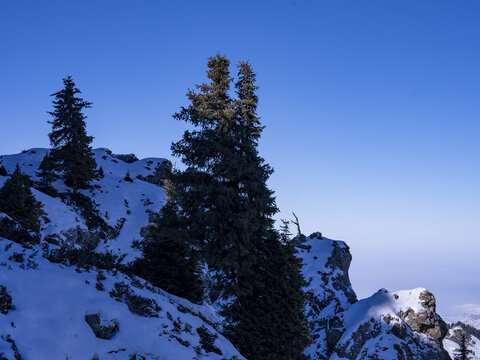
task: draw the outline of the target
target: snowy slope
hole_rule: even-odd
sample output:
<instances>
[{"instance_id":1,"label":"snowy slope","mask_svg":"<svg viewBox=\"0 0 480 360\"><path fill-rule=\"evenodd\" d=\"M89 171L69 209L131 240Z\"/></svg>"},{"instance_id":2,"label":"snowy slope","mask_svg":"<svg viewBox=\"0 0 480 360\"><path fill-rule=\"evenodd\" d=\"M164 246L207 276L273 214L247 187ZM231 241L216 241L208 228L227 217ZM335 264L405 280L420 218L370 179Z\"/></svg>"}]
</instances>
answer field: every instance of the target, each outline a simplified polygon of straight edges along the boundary
<instances>
[{"instance_id":1,"label":"snowy slope","mask_svg":"<svg viewBox=\"0 0 480 360\"><path fill-rule=\"evenodd\" d=\"M459 350L460 337L463 332L462 327L457 326L450 329L446 337L443 341L443 345L444 347L450 355L453 360L455 352L458 348ZM480 339L472 335L469 335L469 341L468 346L469 350L473 351L473 354L470 355L472 360L480 360Z\"/></svg>"},{"instance_id":2,"label":"snowy slope","mask_svg":"<svg viewBox=\"0 0 480 360\"><path fill-rule=\"evenodd\" d=\"M81 191L97 204L102 218L111 226L115 227L120 222L124 222L121 230L116 238L102 244L97 251L105 251L110 250L119 254L127 254L126 261L132 260L138 254L131 247L133 241L140 238L140 229L148 223L150 211L158 211L164 203L165 197L163 190L158 186L137 178L138 174L144 177L152 174L157 166L168 160L160 158L147 158L131 163L127 163L114 157L108 149L102 148L93 150L98 168L102 167L104 171L104 178L92 181L93 189ZM36 198L44 204L44 210L50 221L42 226L42 235L58 234L76 226L86 228L84 218L70 206L65 205L59 198L53 198L34 189L33 192ZM35 181L37 178L36 173L44 156L48 153L48 149L35 148L18 154L0 156L0 166L4 166L10 175L14 170L17 163L21 170ZM59 191L66 191L66 187L60 179L53 184ZM0 188L7 178L0 176ZM126 181L125 177L128 172L133 182Z\"/></svg>"},{"instance_id":3,"label":"snowy slope","mask_svg":"<svg viewBox=\"0 0 480 360\"><path fill-rule=\"evenodd\" d=\"M105 279L98 285L96 269L86 271L52 263L42 257L42 251L56 246L44 243L25 248L6 240L0 240L0 285L4 285L13 297L15 309L0 317L0 353L9 354L8 360L13 359L17 346L24 359L196 359L207 358L230 359L240 355L213 327L220 329L221 320L214 308L218 303L200 306L170 295L143 282L128 277L120 273L105 273ZM434 295L422 288L392 293L382 290L368 298L358 301L350 283L348 272L352 257L345 242L325 238L318 232L307 237L301 235L294 240L303 263L302 272L308 283L306 288L307 302L306 310L312 331L312 344L304 351L312 360L409 359L450 359L442 346L442 341L448 349L453 349L452 341L444 338L447 332L446 325L436 313ZM117 158L106 148L94 150L97 165L103 169L104 178L92 181L92 190L81 191L97 204L100 216L112 227L117 227L118 231L114 237L100 242L96 251L125 255L124 263L139 255L130 245L140 237L140 230L149 222L149 213L158 211L166 201L162 188L143 179L153 174L157 165L163 164L168 160L152 158L127 163ZM66 230L77 227L87 228L79 210L34 189L34 196L43 203L46 215L50 221L42 223L42 237L57 233L62 239ZM48 149L31 149L20 154L0 156L0 163L10 174L18 163L24 173L36 181L36 172L44 156L48 153ZM118 322L119 330L110 340L96 338L84 316L96 314L104 326ZM131 294L154 300L162 310L155 310L147 317L134 314L127 302ZM205 336L204 328L217 337L212 346L202 344L203 350L199 348L201 335ZM60 191L67 191L62 181L58 179L53 185ZM19 255L11 257L16 253L26 253L19 263ZM8 179L0 175L0 187ZM222 356L204 349L211 350L220 349ZM119 295L120 288L128 294ZM119 282L128 285L128 291ZM128 172L131 180L125 179Z\"/></svg>"},{"instance_id":4,"label":"snowy slope","mask_svg":"<svg viewBox=\"0 0 480 360\"><path fill-rule=\"evenodd\" d=\"M121 274L104 273L105 279L100 281L104 285L104 290L96 290L98 272L94 270L84 271L52 263L42 257L38 248L23 247L8 240L0 239L0 284L5 286L13 299L14 309L5 314L0 314L0 354L13 354L12 343L5 340L12 339L23 360L47 359L52 360L70 360L99 359L243 359L233 346L210 325L217 321L217 315L207 306L194 305L183 299L170 295L159 289L151 287L141 280L136 280ZM144 298L154 300L156 305L148 316L142 316L131 312L125 301L117 301L109 294L116 284L122 282L129 286L131 292ZM100 314L103 322L114 321L118 322L118 332L109 340L97 338L85 319L87 314ZM202 327L216 338L213 343L216 352L207 352L202 348L200 335Z\"/></svg>"}]
</instances>

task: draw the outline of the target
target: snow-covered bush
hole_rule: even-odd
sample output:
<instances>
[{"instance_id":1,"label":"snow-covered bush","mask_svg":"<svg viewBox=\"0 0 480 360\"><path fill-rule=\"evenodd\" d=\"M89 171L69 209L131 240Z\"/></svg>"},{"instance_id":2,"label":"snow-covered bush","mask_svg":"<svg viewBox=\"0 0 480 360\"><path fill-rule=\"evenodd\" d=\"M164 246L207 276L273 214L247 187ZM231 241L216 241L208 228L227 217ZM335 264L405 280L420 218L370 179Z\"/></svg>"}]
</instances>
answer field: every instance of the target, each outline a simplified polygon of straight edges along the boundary
<instances>
[{"instance_id":1,"label":"snow-covered bush","mask_svg":"<svg viewBox=\"0 0 480 360\"><path fill-rule=\"evenodd\" d=\"M62 244L62 246L67 248L74 249L95 250L98 245L100 241L100 235L99 231L92 231L84 229L79 226L66 230L61 233L64 237Z\"/></svg>"}]
</instances>

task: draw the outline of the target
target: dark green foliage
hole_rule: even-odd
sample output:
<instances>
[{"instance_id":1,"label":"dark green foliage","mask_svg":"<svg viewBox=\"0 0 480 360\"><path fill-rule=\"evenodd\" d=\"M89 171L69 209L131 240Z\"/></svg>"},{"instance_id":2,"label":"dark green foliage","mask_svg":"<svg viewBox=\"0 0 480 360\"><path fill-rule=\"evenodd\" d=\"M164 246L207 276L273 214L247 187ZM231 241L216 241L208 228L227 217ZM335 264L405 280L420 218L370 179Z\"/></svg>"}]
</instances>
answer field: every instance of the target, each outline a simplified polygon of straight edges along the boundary
<instances>
[{"instance_id":1,"label":"dark green foliage","mask_svg":"<svg viewBox=\"0 0 480 360\"><path fill-rule=\"evenodd\" d=\"M122 282L116 282L114 285L114 289L111 290L109 294L118 301L124 302L128 307L131 312L140 316L149 317L158 317L158 312L162 309L155 300L151 299L145 298L136 294L132 291L128 285Z\"/></svg>"},{"instance_id":2,"label":"dark green foliage","mask_svg":"<svg viewBox=\"0 0 480 360\"><path fill-rule=\"evenodd\" d=\"M140 179L141 180L143 180L149 182L158 186L164 186L166 180L170 177L171 177L172 169L172 164L170 161L166 160L156 165L153 175L147 175L145 178L140 175L136 177Z\"/></svg>"},{"instance_id":3,"label":"dark green foliage","mask_svg":"<svg viewBox=\"0 0 480 360\"><path fill-rule=\"evenodd\" d=\"M23 227L28 230L38 233L40 230L40 216L43 215L42 204L36 200L31 191L30 186L30 181L29 177L21 172L17 163L15 171L0 190L0 212L3 212L9 216Z\"/></svg>"},{"instance_id":4,"label":"dark green foliage","mask_svg":"<svg viewBox=\"0 0 480 360\"><path fill-rule=\"evenodd\" d=\"M99 214L99 210L97 209L96 205L89 197L78 192L70 192L66 193L63 193L60 195L65 203L77 207L80 211L85 220L85 223L90 230L99 228L103 230L105 233L109 233L113 232L113 228L110 227ZM103 234L101 237L105 238L106 234Z\"/></svg>"},{"instance_id":5,"label":"dark green foliage","mask_svg":"<svg viewBox=\"0 0 480 360\"><path fill-rule=\"evenodd\" d=\"M207 76L211 82L196 86L198 93L190 90L187 95L191 104L173 116L194 125L194 129L185 132L182 139L172 145L173 154L180 157L188 167L186 171L174 171L172 178L175 185L178 204L177 216L188 220L188 240L201 250L202 257L214 273L224 299L230 299L223 311L227 322L226 330L229 337L247 359L298 359L309 342L308 328L304 311L305 300L303 290L304 280L300 272L300 265L291 245L282 245L280 236L274 228L273 215L278 211L273 194L266 184L273 170L258 154L257 145L263 128L256 114L258 99L256 95L255 75L247 62L241 62L238 67L238 80L235 84L237 99L232 99L230 95L231 78L229 71L229 61L226 57L218 55L209 59Z\"/></svg>"},{"instance_id":6,"label":"dark green foliage","mask_svg":"<svg viewBox=\"0 0 480 360\"><path fill-rule=\"evenodd\" d=\"M226 335L233 343L237 345L242 355L249 359L303 359L303 351L309 343L309 326L304 314L305 302L305 297L300 288L305 285L305 281L300 272L301 262L295 255L295 249L293 245L289 244L284 245L277 241L273 241L259 246L264 246L264 260L248 271L240 271L243 282L252 284L251 290L241 292L230 306L225 309L223 313L227 317Z\"/></svg>"},{"instance_id":7,"label":"dark green foliage","mask_svg":"<svg viewBox=\"0 0 480 360\"><path fill-rule=\"evenodd\" d=\"M1 285L0 286L0 313L2 314L6 314L10 311L9 310L13 309L12 302L12 298L8 292L5 286Z\"/></svg>"},{"instance_id":8,"label":"dark green foliage","mask_svg":"<svg viewBox=\"0 0 480 360\"><path fill-rule=\"evenodd\" d=\"M132 153L130 154L112 154L114 157L127 163L133 163L139 160L136 156L136 155Z\"/></svg>"},{"instance_id":9,"label":"dark green foliage","mask_svg":"<svg viewBox=\"0 0 480 360\"><path fill-rule=\"evenodd\" d=\"M121 269L127 271L128 269L123 269L121 264L122 258L119 257L109 252L102 253L98 253L89 249L83 248L84 249L62 247L60 248L51 250L44 256L50 261L54 263L61 263L70 266L76 266L80 268L90 269L92 267L105 270Z\"/></svg>"},{"instance_id":10,"label":"dark green foliage","mask_svg":"<svg viewBox=\"0 0 480 360\"><path fill-rule=\"evenodd\" d=\"M463 331L460 337L460 347L454 351L454 360L467 360L471 359L470 354L473 354L473 351L469 349L469 338L468 338L466 333L464 332Z\"/></svg>"},{"instance_id":11,"label":"dark green foliage","mask_svg":"<svg viewBox=\"0 0 480 360\"><path fill-rule=\"evenodd\" d=\"M200 337L200 344L203 349L208 353L211 352L215 353L219 355L223 355L220 349L213 344L218 336L218 335L214 333L209 332L207 328L203 326L196 329L198 334Z\"/></svg>"},{"instance_id":12,"label":"dark green foliage","mask_svg":"<svg viewBox=\"0 0 480 360\"><path fill-rule=\"evenodd\" d=\"M280 233L279 231L280 237L280 241L284 244L286 244L290 242L292 234L290 231L290 229L289 225L290 221L283 219L281 219L282 226L281 224L280 229Z\"/></svg>"},{"instance_id":13,"label":"dark green foliage","mask_svg":"<svg viewBox=\"0 0 480 360\"><path fill-rule=\"evenodd\" d=\"M100 179L104 178L104 172L103 167L100 167L97 174L97 177Z\"/></svg>"},{"instance_id":14,"label":"dark green foliage","mask_svg":"<svg viewBox=\"0 0 480 360\"><path fill-rule=\"evenodd\" d=\"M40 191L50 196L54 197L58 197L58 192L52 185L53 181L57 180L57 177L53 170L54 166L53 159L48 153L43 159L39 167L40 172L36 172L39 179L35 184L35 188Z\"/></svg>"},{"instance_id":15,"label":"dark green foliage","mask_svg":"<svg viewBox=\"0 0 480 360\"><path fill-rule=\"evenodd\" d=\"M456 327L461 327L464 331L466 333L470 335L472 335L479 339L480 339L480 330L474 327L459 321L456 321L458 322L448 324L448 328L450 329Z\"/></svg>"},{"instance_id":16,"label":"dark green foliage","mask_svg":"<svg viewBox=\"0 0 480 360\"><path fill-rule=\"evenodd\" d=\"M19 243L23 244L28 243L39 243L40 239L40 235L37 233L33 233L20 225L20 224L6 217L2 217L0 220L0 237Z\"/></svg>"},{"instance_id":17,"label":"dark green foliage","mask_svg":"<svg viewBox=\"0 0 480 360\"><path fill-rule=\"evenodd\" d=\"M4 166L0 166L0 176L8 176L8 172L6 170Z\"/></svg>"},{"instance_id":18,"label":"dark green foliage","mask_svg":"<svg viewBox=\"0 0 480 360\"><path fill-rule=\"evenodd\" d=\"M140 245L143 255L143 257L135 261L132 266L133 272L137 275L147 280L156 286L160 287L166 291L178 296L186 298L193 302L200 303L203 298L203 288L197 263L192 255L191 249L187 241L187 236L184 224L176 214L176 209L173 200L170 200L152 220L151 224L142 229L142 233L144 240Z\"/></svg>"},{"instance_id":19,"label":"dark green foliage","mask_svg":"<svg viewBox=\"0 0 480 360\"><path fill-rule=\"evenodd\" d=\"M96 173L96 164L90 144L91 144L93 137L87 136L85 119L86 117L83 113L83 109L91 107L91 103L84 100L76 95L81 92L76 87L71 77L63 78L64 88L51 95L55 97L54 103L54 111L48 113L55 118L49 122L52 126L52 130L49 135L50 140L52 147L51 155L55 169L61 171L64 180L67 186L71 187L74 192L82 188L88 188L91 180L95 179Z\"/></svg>"}]
</instances>

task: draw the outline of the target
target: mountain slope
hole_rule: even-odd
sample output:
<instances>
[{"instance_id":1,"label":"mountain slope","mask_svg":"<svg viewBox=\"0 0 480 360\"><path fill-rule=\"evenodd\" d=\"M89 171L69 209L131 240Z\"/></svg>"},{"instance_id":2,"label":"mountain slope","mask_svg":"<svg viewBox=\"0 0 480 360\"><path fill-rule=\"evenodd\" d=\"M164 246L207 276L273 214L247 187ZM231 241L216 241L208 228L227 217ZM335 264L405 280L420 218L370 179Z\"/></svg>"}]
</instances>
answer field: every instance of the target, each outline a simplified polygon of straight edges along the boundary
<instances>
[{"instance_id":1,"label":"mountain slope","mask_svg":"<svg viewBox=\"0 0 480 360\"><path fill-rule=\"evenodd\" d=\"M221 300L215 299L213 304L195 305L152 286L140 279L126 275L123 265L140 254L132 245L140 236L141 229L148 224L150 213L158 211L165 202L165 195L161 187L161 171L171 167L169 160L153 158L133 161L132 156L119 156L104 148L94 150L97 165L103 169L104 178L93 180L92 189L81 192L96 204L100 218L113 229L102 239L96 232L89 233L81 209L58 197L54 198L34 189L33 194L43 205L46 216L42 223L42 242L36 245L20 244L0 238L0 313L3 285L13 299L13 308L0 315L0 353L9 360L14 359L16 351L26 359L193 359L210 358L226 359L243 358L221 334L221 318L217 313ZM436 312L434 295L423 288L392 293L382 290L368 298L358 301L350 283L348 272L352 256L345 242L325 238L318 232L306 237L301 235L293 240L303 263L302 272L308 284L305 289L307 297L306 311L312 330L312 343L304 352L314 360L413 359L450 359L443 346L450 350L454 348L447 333L446 325ZM35 182L37 170L48 149L31 149L20 154L0 156L0 163L11 175L17 163ZM58 179L53 185L61 193L68 189ZM68 251L77 251L76 256L88 259L69 258ZM0 187L8 177L0 175ZM67 253L58 252L59 248L67 248ZM110 270L99 270L92 263ZM0 212L0 220L8 218Z\"/></svg>"},{"instance_id":2,"label":"mountain slope","mask_svg":"<svg viewBox=\"0 0 480 360\"><path fill-rule=\"evenodd\" d=\"M162 359L242 359L240 355L232 345L212 327L219 319L211 307L192 304L185 300L168 294L160 289L149 286L145 281L114 272L100 272L92 268L88 270L75 268L49 262L37 247L23 247L6 239L0 239L0 284L4 286L12 298L13 308L5 314L0 314L0 353L8 354L14 344L23 359ZM118 328L111 339L98 338L85 319L87 315L98 315L102 324L117 324Z\"/></svg>"}]
</instances>

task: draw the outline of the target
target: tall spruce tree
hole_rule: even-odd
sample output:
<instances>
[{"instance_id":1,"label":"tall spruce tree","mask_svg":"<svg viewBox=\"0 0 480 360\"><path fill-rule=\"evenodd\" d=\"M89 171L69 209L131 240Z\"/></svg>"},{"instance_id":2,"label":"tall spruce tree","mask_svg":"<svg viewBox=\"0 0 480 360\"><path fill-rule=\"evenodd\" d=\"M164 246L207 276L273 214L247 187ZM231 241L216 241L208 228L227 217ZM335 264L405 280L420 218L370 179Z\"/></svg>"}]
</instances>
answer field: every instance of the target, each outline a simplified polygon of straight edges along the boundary
<instances>
[{"instance_id":1,"label":"tall spruce tree","mask_svg":"<svg viewBox=\"0 0 480 360\"><path fill-rule=\"evenodd\" d=\"M40 229L40 217L43 213L42 209L42 205L32 194L30 186L30 180L28 176L22 173L17 163L16 169L0 190L0 211L3 212L19 223L24 228L34 232L38 233Z\"/></svg>"},{"instance_id":2,"label":"tall spruce tree","mask_svg":"<svg viewBox=\"0 0 480 360\"><path fill-rule=\"evenodd\" d=\"M469 360L471 359L470 354L473 354L473 351L469 349L469 340L466 333L465 334L464 330L460 336L460 344L459 348L454 351L454 360Z\"/></svg>"},{"instance_id":3,"label":"tall spruce tree","mask_svg":"<svg viewBox=\"0 0 480 360\"><path fill-rule=\"evenodd\" d=\"M178 216L179 210L176 202L174 189L170 182L166 182L165 188L168 198L167 202L162 208L158 214L153 214L150 224L142 229L143 240L140 244L143 256L135 261L132 265L133 271L139 276L149 281L153 284L175 295L186 298L194 303L201 303L203 299L203 285L200 275L200 270L198 266L198 262L190 245L185 220Z\"/></svg>"},{"instance_id":4,"label":"tall spruce tree","mask_svg":"<svg viewBox=\"0 0 480 360\"><path fill-rule=\"evenodd\" d=\"M96 174L95 170L96 164L90 144L94 138L87 135L86 130L85 116L83 110L90 107L92 103L88 102L77 96L80 92L71 77L69 76L63 79L64 87L65 88L51 95L55 97L53 103L54 107L54 111L48 113L55 118L49 122L52 126L52 130L49 134L50 141L52 146L51 156L53 161L54 168L62 172L66 185L72 188L73 192L81 188L88 188L91 180L95 178Z\"/></svg>"},{"instance_id":5,"label":"tall spruce tree","mask_svg":"<svg viewBox=\"0 0 480 360\"><path fill-rule=\"evenodd\" d=\"M180 141L172 145L173 154L180 157L188 167L186 171L177 173L174 178L177 187L180 215L188 220L190 240L202 251L203 258L214 273L227 301L223 313L226 317L228 335L244 356L250 359L299 359L308 343L308 329L304 313L303 279L300 273L300 265L292 247L282 246L272 216L278 211L272 191L267 187L266 183L273 170L258 154L257 145L263 128L256 114L258 99L256 92L255 75L247 61L240 63L236 86L237 99L230 98L230 86L232 82L229 71L229 60L224 56L218 55L209 59L207 76L211 82L196 86L198 93L190 90L187 95L191 104L173 116L194 125L194 129L186 131Z\"/></svg>"}]
</instances>

